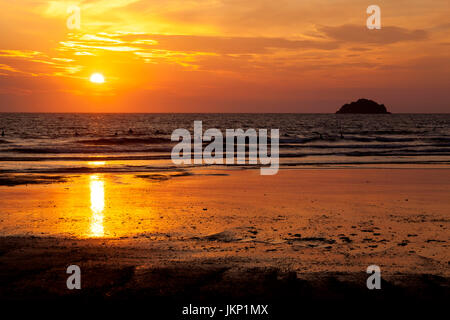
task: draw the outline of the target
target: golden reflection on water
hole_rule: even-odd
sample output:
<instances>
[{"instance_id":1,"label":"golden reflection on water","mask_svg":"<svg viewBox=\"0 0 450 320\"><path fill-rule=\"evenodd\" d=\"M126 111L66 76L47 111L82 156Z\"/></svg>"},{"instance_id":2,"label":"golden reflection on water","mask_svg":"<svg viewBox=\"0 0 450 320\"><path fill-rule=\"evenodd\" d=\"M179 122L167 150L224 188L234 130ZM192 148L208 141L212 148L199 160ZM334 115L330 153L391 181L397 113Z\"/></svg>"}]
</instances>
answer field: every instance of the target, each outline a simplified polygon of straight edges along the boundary
<instances>
[{"instance_id":1,"label":"golden reflection on water","mask_svg":"<svg viewBox=\"0 0 450 320\"><path fill-rule=\"evenodd\" d=\"M104 217L103 213L105 204L104 195L104 181L97 175L90 175L90 191L91 209L92 215L90 225L90 236L95 237L102 237L104 234L104 230L103 221Z\"/></svg>"},{"instance_id":2,"label":"golden reflection on water","mask_svg":"<svg viewBox=\"0 0 450 320\"><path fill-rule=\"evenodd\" d=\"M106 161L89 161L88 164L90 166L104 166L106 163Z\"/></svg>"}]
</instances>

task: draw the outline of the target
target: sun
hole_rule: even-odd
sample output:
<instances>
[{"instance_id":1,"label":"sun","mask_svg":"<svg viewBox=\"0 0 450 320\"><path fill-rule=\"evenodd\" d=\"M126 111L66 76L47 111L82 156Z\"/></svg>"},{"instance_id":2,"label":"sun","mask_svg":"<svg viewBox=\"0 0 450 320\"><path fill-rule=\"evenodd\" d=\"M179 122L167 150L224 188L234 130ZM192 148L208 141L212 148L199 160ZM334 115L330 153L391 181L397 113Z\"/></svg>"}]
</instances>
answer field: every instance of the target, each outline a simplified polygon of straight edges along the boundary
<instances>
[{"instance_id":1,"label":"sun","mask_svg":"<svg viewBox=\"0 0 450 320\"><path fill-rule=\"evenodd\" d=\"M105 82L104 76L102 74L98 73L94 73L90 76L90 80L92 83L96 83L100 84Z\"/></svg>"}]
</instances>

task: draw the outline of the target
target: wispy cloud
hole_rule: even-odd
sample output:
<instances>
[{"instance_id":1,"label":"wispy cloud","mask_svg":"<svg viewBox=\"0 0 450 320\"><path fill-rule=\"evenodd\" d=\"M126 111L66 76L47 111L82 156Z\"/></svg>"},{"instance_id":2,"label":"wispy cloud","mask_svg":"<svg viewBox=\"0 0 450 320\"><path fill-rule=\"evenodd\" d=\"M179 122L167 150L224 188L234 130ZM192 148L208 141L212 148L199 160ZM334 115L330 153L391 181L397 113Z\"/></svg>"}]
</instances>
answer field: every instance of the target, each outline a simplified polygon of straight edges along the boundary
<instances>
[{"instance_id":1,"label":"wispy cloud","mask_svg":"<svg viewBox=\"0 0 450 320\"><path fill-rule=\"evenodd\" d=\"M319 30L325 34L328 37L335 40L352 43L369 44L389 44L407 41L416 41L423 40L428 38L428 32L425 30L411 30L394 26L383 26L380 30L374 31L368 29L363 25L342 25L340 26L325 26L319 27Z\"/></svg>"}]
</instances>

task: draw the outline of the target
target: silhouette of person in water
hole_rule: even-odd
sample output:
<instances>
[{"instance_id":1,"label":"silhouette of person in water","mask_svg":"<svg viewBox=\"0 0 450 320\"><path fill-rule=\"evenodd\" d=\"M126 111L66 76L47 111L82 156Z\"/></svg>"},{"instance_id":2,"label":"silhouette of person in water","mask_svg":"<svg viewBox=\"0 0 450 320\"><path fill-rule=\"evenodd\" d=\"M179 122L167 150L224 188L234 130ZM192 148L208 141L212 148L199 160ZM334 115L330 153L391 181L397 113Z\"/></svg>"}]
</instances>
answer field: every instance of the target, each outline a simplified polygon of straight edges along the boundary
<instances>
[{"instance_id":1,"label":"silhouette of person in water","mask_svg":"<svg viewBox=\"0 0 450 320\"><path fill-rule=\"evenodd\" d=\"M5 135L5 133L3 129L2 130L1 136L4 137Z\"/></svg>"},{"instance_id":2,"label":"silhouette of person in water","mask_svg":"<svg viewBox=\"0 0 450 320\"><path fill-rule=\"evenodd\" d=\"M128 134L132 135L133 134L133 130L130 128L128 132Z\"/></svg>"},{"instance_id":3,"label":"silhouette of person in water","mask_svg":"<svg viewBox=\"0 0 450 320\"><path fill-rule=\"evenodd\" d=\"M78 132L76 131L74 135L77 137L79 136Z\"/></svg>"},{"instance_id":4,"label":"silhouette of person in water","mask_svg":"<svg viewBox=\"0 0 450 320\"><path fill-rule=\"evenodd\" d=\"M321 140L323 140L323 137L321 133L319 132L313 132L314 134L318 134Z\"/></svg>"}]
</instances>

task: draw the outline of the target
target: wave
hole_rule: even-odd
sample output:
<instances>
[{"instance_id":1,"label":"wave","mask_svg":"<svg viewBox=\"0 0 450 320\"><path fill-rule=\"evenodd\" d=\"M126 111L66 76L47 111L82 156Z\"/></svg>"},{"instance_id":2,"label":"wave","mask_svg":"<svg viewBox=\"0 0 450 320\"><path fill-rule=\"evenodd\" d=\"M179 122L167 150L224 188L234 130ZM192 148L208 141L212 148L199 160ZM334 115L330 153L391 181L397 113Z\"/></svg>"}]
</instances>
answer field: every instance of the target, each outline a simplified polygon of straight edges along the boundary
<instances>
[{"instance_id":1,"label":"wave","mask_svg":"<svg viewBox=\"0 0 450 320\"><path fill-rule=\"evenodd\" d=\"M169 143L172 141L169 139L157 137L147 137L145 138L104 138L85 140L80 140L75 142L87 145L121 145L142 144L158 144Z\"/></svg>"},{"instance_id":2,"label":"wave","mask_svg":"<svg viewBox=\"0 0 450 320\"><path fill-rule=\"evenodd\" d=\"M18 168L6 170L0 170L0 177L15 174L28 174L75 175L105 173L137 174L139 178L157 179L159 176L166 175L177 176L200 175L215 175L219 176L228 175L225 173L196 173L193 169L203 167L200 165L193 165L180 167L171 165L159 166L119 166L95 167L88 167L84 166L76 167L31 168ZM323 159L325 160L280 162L280 167L285 168L307 166L329 166L352 165L376 165L403 164L407 165L418 164L433 164L450 165L450 159L422 159L418 158L402 159L389 158L375 159L368 158L348 159L344 158L331 160ZM237 165L225 164L223 165L211 165L208 167L217 169L224 168L249 169L259 169L263 165Z\"/></svg>"},{"instance_id":3,"label":"wave","mask_svg":"<svg viewBox=\"0 0 450 320\"><path fill-rule=\"evenodd\" d=\"M396 138L388 137L373 137L351 136L344 136L342 137L338 136L334 136L323 135L315 137L295 138L282 138L279 140L280 144L291 143L305 144L315 142L344 142L348 141L359 142L413 142L421 139L406 137L394 137Z\"/></svg>"},{"instance_id":4,"label":"wave","mask_svg":"<svg viewBox=\"0 0 450 320\"><path fill-rule=\"evenodd\" d=\"M442 142L450 142L450 137L431 137L433 138L428 138L427 140L431 141L435 142L433 141Z\"/></svg>"},{"instance_id":5,"label":"wave","mask_svg":"<svg viewBox=\"0 0 450 320\"><path fill-rule=\"evenodd\" d=\"M24 173L31 174L82 174L105 173L148 173L173 172L182 173L186 171L185 169L195 166L186 166L183 168L171 165L162 166L130 165L117 165L119 166L95 167L88 167L84 166L72 167L64 167L42 168L27 168L25 169L21 168L6 170L0 170L0 174Z\"/></svg>"},{"instance_id":6,"label":"wave","mask_svg":"<svg viewBox=\"0 0 450 320\"><path fill-rule=\"evenodd\" d=\"M355 165L356 168L360 165L415 165L419 164L426 165L433 164L450 165L450 161L448 160L399 160L381 159L376 161L372 160L350 161L326 161L304 162L293 162L281 164L281 167L299 167L306 166L304 167L323 166L325 167L328 166Z\"/></svg>"},{"instance_id":7,"label":"wave","mask_svg":"<svg viewBox=\"0 0 450 320\"><path fill-rule=\"evenodd\" d=\"M28 162L51 161L112 161L145 160L165 160L170 159L170 154L168 153L163 155L132 155L110 156L58 156L54 157L48 156L28 156L24 157L12 156L0 156L0 161L7 162Z\"/></svg>"},{"instance_id":8,"label":"wave","mask_svg":"<svg viewBox=\"0 0 450 320\"><path fill-rule=\"evenodd\" d=\"M145 153L166 152L170 152L172 148L161 146L162 147L157 147L141 149L126 149L104 148L99 147L91 148L88 147L84 148L79 148L67 146L62 146L60 147L22 147L10 148L1 150L2 153L8 153L31 154L97 154L120 153Z\"/></svg>"},{"instance_id":9,"label":"wave","mask_svg":"<svg viewBox=\"0 0 450 320\"><path fill-rule=\"evenodd\" d=\"M352 130L348 131L342 131L343 134L349 134L370 135L423 135L434 131L432 130L371 130L373 131L365 130Z\"/></svg>"},{"instance_id":10,"label":"wave","mask_svg":"<svg viewBox=\"0 0 450 320\"><path fill-rule=\"evenodd\" d=\"M395 149L412 148L410 147L418 148L435 147L439 147L443 148L450 147L450 144L316 144L306 145L284 144L280 144L280 149L300 149L298 150L307 149L331 149L329 150L338 149Z\"/></svg>"}]
</instances>

